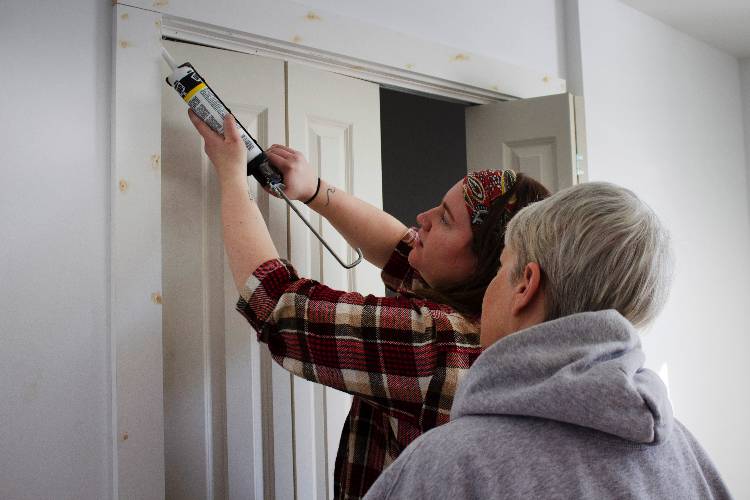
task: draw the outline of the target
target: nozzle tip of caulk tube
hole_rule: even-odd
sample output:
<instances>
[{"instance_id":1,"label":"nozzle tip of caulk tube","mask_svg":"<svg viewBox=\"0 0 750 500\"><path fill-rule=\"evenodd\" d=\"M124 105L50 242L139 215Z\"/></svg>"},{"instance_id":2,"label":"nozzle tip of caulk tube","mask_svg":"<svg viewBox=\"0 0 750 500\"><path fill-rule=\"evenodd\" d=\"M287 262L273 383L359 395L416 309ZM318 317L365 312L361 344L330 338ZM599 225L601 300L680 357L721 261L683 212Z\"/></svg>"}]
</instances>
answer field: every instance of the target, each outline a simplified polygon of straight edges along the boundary
<instances>
[{"instance_id":1,"label":"nozzle tip of caulk tube","mask_svg":"<svg viewBox=\"0 0 750 500\"><path fill-rule=\"evenodd\" d=\"M173 72L177 70L177 66L174 60L169 53L164 47L163 47L162 46L161 51L162 56L167 63L170 67Z\"/></svg>"}]
</instances>

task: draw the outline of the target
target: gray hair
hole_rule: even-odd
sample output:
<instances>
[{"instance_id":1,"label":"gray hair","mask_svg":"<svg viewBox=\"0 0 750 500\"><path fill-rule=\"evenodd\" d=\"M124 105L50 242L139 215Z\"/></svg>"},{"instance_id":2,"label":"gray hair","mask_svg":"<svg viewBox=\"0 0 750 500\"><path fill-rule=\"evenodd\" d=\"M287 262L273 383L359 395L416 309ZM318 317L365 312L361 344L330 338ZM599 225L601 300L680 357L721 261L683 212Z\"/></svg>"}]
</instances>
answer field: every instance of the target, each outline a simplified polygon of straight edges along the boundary
<instances>
[{"instance_id":1,"label":"gray hair","mask_svg":"<svg viewBox=\"0 0 750 500\"><path fill-rule=\"evenodd\" d=\"M561 191L544 200L526 207L512 218L506 229L505 242L517 255L515 267L510 274L513 283L519 279L527 263L537 262L542 271L547 321L579 312L615 309L636 326L644 326L654 319L661 310L668 296L673 270L672 250L669 235L651 208L643 202L630 190L608 183L595 182L578 185Z\"/></svg>"}]
</instances>

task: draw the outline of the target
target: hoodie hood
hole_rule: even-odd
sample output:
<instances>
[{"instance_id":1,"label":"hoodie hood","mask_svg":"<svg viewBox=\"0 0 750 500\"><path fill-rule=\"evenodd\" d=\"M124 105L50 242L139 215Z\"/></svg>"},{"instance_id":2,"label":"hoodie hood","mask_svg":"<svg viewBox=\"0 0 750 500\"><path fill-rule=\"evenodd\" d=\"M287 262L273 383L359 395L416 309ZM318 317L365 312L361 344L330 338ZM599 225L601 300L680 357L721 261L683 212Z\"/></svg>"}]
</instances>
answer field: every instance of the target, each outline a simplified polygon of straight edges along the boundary
<instances>
[{"instance_id":1,"label":"hoodie hood","mask_svg":"<svg viewBox=\"0 0 750 500\"><path fill-rule=\"evenodd\" d=\"M645 358L637 332L631 324L615 310L575 314L543 323L503 338L485 350L478 358L461 383L454 400L451 419L472 415L510 415L536 417L594 429L635 443L656 444L668 438L672 430L674 419L666 388L656 373L643 367Z\"/></svg>"}]
</instances>

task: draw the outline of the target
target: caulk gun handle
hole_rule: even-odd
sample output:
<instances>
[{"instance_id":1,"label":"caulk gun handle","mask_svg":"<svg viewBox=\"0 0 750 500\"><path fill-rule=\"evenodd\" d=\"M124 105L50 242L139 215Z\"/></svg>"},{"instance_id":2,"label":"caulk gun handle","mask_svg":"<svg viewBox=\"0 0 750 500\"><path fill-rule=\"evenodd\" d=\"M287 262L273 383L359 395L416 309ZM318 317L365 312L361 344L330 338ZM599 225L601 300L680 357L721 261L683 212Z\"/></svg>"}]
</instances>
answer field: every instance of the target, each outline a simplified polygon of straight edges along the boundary
<instances>
[{"instance_id":1,"label":"caulk gun handle","mask_svg":"<svg viewBox=\"0 0 750 500\"><path fill-rule=\"evenodd\" d=\"M247 164L247 172L248 176L252 176L264 187L271 185L283 184L283 177L279 171L269 163L268 157L265 153L261 153Z\"/></svg>"}]
</instances>

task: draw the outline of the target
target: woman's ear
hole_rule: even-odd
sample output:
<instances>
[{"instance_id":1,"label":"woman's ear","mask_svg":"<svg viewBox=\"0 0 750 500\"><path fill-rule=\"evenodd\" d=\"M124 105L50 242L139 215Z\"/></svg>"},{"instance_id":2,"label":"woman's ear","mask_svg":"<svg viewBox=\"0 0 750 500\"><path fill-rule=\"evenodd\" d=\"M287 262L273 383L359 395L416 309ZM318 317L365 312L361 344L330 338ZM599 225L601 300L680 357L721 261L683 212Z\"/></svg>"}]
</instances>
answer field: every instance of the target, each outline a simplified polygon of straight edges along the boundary
<instances>
[{"instance_id":1,"label":"woman's ear","mask_svg":"<svg viewBox=\"0 0 750 500\"><path fill-rule=\"evenodd\" d=\"M534 304L535 300L541 297L541 269L538 263L534 262L529 262L524 268L521 276L513 288L513 299L511 313L515 316L521 315L528 311Z\"/></svg>"}]
</instances>

